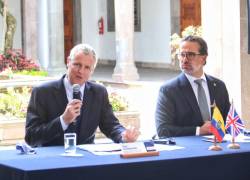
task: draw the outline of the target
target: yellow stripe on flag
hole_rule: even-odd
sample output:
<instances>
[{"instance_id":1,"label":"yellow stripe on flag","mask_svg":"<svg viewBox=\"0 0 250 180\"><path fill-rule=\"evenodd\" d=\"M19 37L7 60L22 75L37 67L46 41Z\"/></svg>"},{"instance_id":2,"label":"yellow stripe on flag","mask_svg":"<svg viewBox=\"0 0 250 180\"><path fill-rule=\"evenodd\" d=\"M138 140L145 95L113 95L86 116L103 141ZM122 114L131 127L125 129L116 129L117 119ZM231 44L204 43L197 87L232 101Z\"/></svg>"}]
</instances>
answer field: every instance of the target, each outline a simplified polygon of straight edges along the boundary
<instances>
[{"instance_id":1,"label":"yellow stripe on flag","mask_svg":"<svg viewBox=\"0 0 250 180\"><path fill-rule=\"evenodd\" d=\"M224 133L225 135L225 128L223 118L217 106L215 106L213 114L213 119L217 121L217 125L221 127L217 127L217 129L221 129Z\"/></svg>"}]
</instances>

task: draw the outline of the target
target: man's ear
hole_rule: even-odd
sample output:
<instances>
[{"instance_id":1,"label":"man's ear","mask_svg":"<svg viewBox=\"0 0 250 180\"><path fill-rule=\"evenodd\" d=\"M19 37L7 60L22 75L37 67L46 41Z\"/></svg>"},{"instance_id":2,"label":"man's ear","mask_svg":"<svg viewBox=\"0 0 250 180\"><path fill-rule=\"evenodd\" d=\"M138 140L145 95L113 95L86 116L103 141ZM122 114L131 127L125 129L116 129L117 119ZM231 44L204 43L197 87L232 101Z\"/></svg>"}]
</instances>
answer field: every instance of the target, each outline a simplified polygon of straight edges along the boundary
<instances>
[{"instance_id":1,"label":"man's ear","mask_svg":"<svg viewBox=\"0 0 250 180\"><path fill-rule=\"evenodd\" d=\"M66 64L66 65L67 70L70 62L70 61L69 57L67 57Z\"/></svg>"},{"instance_id":2,"label":"man's ear","mask_svg":"<svg viewBox=\"0 0 250 180\"><path fill-rule=\"evenodd\" d=\"M207 55L203 57L203 61L204 61L203 65L206 65L207 57Z\"/></svg>"}]
</instances>

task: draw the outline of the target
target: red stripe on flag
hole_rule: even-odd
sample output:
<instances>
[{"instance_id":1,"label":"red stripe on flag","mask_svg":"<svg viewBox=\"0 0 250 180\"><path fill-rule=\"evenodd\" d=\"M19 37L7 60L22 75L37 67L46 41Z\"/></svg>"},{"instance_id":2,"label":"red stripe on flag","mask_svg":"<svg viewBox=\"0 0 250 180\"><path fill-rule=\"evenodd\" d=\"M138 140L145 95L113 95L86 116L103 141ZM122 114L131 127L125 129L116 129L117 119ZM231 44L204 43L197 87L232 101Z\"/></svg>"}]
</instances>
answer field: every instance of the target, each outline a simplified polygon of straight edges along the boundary
<instances>
[{"instance_id":1,"label":"red stripe on flag","mask_svg":"<svg viewBox=\"0 0 250 180\"><path fill-rule=\"evenodd\" d=\"M218 131L218 129L211 125L210 131L211 129L211 131L215 136L218 141L218 142L222 142L223 139L222 138Z\"/></svg>"}]
</instances>

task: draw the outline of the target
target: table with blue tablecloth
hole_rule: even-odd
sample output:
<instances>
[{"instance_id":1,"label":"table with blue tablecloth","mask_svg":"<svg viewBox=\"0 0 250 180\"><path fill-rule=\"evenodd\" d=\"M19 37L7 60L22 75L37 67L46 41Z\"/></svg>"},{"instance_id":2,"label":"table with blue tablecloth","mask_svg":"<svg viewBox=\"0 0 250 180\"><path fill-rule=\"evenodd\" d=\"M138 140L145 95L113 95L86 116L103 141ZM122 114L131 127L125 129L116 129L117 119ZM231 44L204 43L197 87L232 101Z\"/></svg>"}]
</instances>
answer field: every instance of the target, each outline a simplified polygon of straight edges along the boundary
<instances>
[{"instance_id":1,"label":"table with blue tablecloth","mask_svg":"<svg viewBox=\"0 0 250 180\"><path fill-rule=\"evenodd\" d=\"M193 180L197 179L210 180L246 180L250 179L250 143L240 143L241 149L235 150L226 148L229 142L219 144L223 147L223 151L209 151L208 148L211 144L202 140L202 137L194 136L189 136L185 137L179 137L175 139L177 144L186 148L172 151L161 151L159 156L124 159L117 155L97 156L86 151L78 149L78 153L85 155L81 157L66 157L59 155L64 152L64 146L50 147L46 147L36 148L37 154L33 155L20 155L16 150L4 150L0 151L0 180L56 180L101 180L115 179L124 180L144 179L151 180L175 180L180 179Z\"/></svg>"}]
</instances>

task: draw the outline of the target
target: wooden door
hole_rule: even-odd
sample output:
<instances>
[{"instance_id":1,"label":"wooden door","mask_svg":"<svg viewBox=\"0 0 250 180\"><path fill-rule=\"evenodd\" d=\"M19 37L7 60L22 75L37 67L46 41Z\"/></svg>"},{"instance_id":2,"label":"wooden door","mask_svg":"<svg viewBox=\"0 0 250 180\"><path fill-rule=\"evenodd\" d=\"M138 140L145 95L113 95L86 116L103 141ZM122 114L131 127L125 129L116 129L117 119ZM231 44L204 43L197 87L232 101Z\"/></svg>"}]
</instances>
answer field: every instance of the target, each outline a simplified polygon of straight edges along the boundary
<instances>
[{"instance_id":1,"label":"wooden door","mask_svg":"<svg viewBox=\"0 0 250 180\"><path fill-rule=\"evenodd\" d=\"M181 32L187 27L191 25L196 26L202 25L201 24L201 0L181 0L180 3L181 3L180 6L181 10L180 11L181 15L180 22L181 28Z\"/></svg>"},{"instance_id":2,"label":"wooden door","mask_svg":"<svg viewBox=\"0 0 250 180\"><path fill-rule=\"evenodd\" d=\"M65 61L65 65L66 63L67 58L69 55L70 51L74 44L73 39L73 29L74 31L73 22L73 0L64 0L64 45Z\"/></svg>"}]
</instances>

